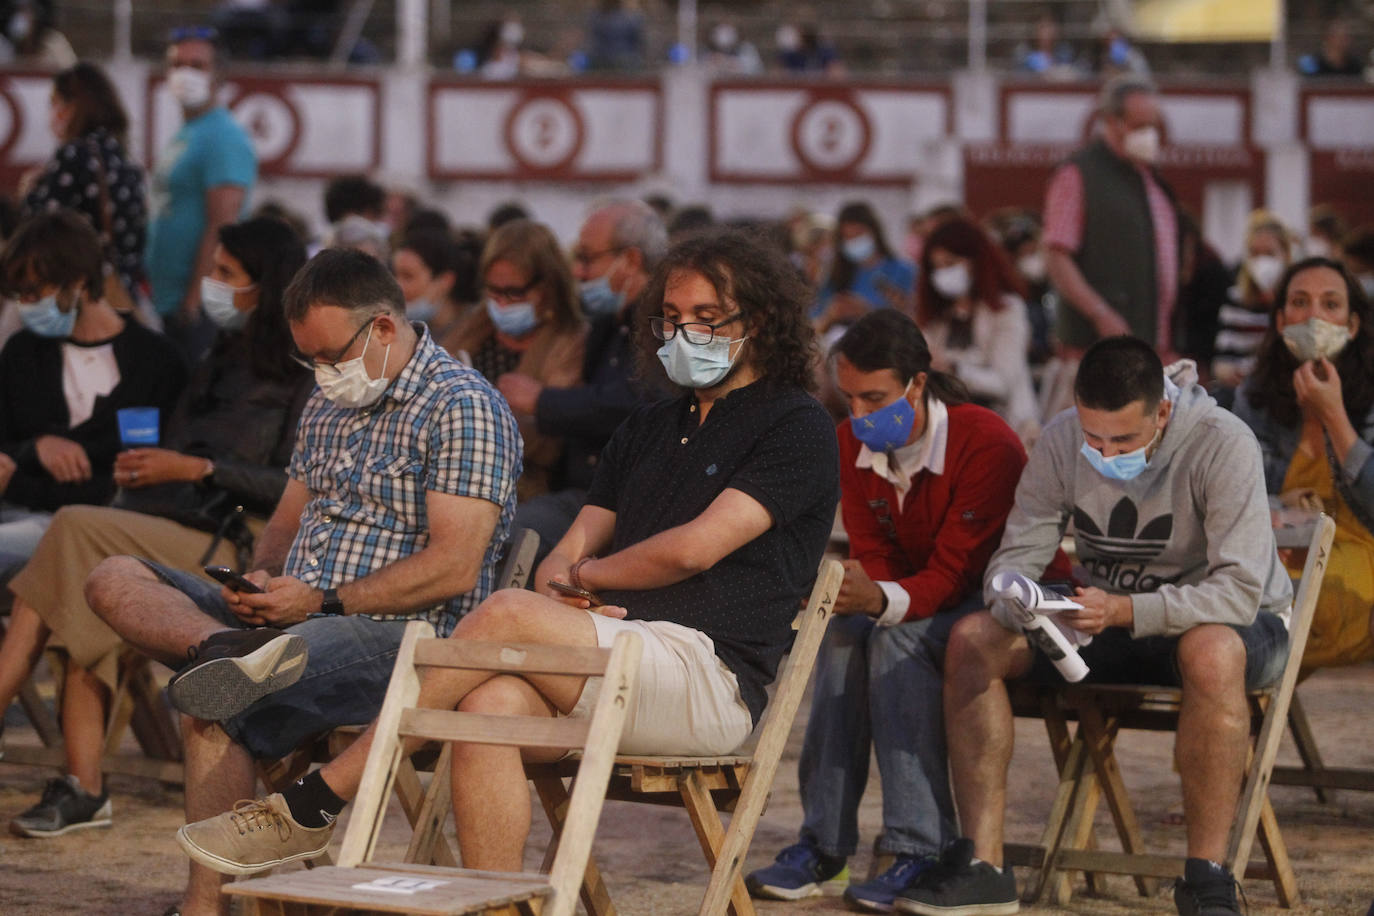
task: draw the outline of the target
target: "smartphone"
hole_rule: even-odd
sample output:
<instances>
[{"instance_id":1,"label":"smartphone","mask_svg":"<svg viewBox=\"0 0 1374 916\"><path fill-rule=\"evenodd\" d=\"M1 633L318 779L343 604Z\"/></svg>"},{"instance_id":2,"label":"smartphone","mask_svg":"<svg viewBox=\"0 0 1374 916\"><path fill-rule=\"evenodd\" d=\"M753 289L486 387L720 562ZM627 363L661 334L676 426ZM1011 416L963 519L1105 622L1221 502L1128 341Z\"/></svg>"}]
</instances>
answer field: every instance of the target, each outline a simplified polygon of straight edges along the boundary
<instances>
[{"instance_id":1,"label":"smartphone","mask_svg":"<svg viewBox=\"0 0 1374 916\"><path fill-rule=\"evenodd\" d=\"M568 583L553 579L546 580L547 586L565 595L581 598L590 602L594 605L600 605L601 601L598 597L588 590L574 586Z\"/></svg>"},{"instance_id":2,"label":"smartphone","mask_svg":"<svg viewBox=\"0 0 1374 916\"><path fill-rule=\"evenodd\" d=\"M221 566L204 566L204 573L235 591L247 593L262 593L262 589L231 569Z\"/></svg>"}]
</instances>

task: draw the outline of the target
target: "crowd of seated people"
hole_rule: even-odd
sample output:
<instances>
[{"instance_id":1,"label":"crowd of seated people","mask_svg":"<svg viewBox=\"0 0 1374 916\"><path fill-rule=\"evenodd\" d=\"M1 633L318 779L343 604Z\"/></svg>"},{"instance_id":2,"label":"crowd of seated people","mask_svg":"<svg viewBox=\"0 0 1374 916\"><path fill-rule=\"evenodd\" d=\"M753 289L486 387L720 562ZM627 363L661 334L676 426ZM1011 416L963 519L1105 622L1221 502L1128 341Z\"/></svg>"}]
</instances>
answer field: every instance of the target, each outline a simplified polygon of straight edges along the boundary
<instances>
[{"instance_id":1,"label":"crowd of seated people","mask_svg":"<svg viewBox=\"0 0 1374 916\"><path fill-rule=\"evenodd\" d=\"M1271 214L1255 213L1232 289L1192 284L1203 244L1155 167L1159 111L1150 85L1131 76L1103 92L1103 131L1053 175L1044 213L973 214L951 204L916 216L896 247L869 202L722 227L705 207L615 197L594 204L569 246L518 201L484 219L427 208L360 175L332 181L324 203L330 227L319 249L287 211L268 202L218 224L188 300L215 331L207 352L187 366L180 348L152 327L142 252L111 242L103 208L39 184L0 252L0 290L17 327L0 350L0 545L14 603L0 652L0 704L9 705L46 650L60 679L66 771L10 823L17 835L43 838L116 823L100 760L121 653L132 648L174 669L167 695L184 717L187 821L178 838L195 863L179 912L217 912L223 876L319 855L358 780L368 741L293 787L252 803L253 767L339 725L366 725L377 713L405 622L424 619L441 635L604 647L624 628L641 633L658 676L642 689L621 747L643 753L722 754L737 748L760 718L795 612L840 515L851 545L801 758L803 831L747 884L757 896L796 900L846 879L871 747L884 771L883 869L844 894L856 909L939 913L1015 911L1015 883L1000 854L1003 788L987 773L988 747L1010 754L1006 706L987 702L990 684L1053 675L985 585L997 570L1075 581L1083 610L1064 618L1107 661L1144 652L1153 674L1204 694L1221 720L1245 688L1271 682L1285 650L1289 577L1301 564L1276 550L1270 517L1323 510L1336 517L1338 586L1324 589L1305 663L1308 670L1373 658L1374 344L1371 229L1304 241ZM506 759L469 746L454 754L455 815L469 866L518 867L530 817L522 773ZM1177 897L1180 914L1237 912L1217 841L1240 771L1211 766L1192 729L1178 740L1190 860ZM426 703L484 711L579 715L594 699L583 682L432 679ZM1148 592L1122 582L1100 546L1122 498L1175 521L1149 573L1170 583ZM73 143L110 156L99 177L113 190L143 187L122 156L117 126L72 120L80 109L56 91L57 175ZM537 530L542 546L532 591L492 594L496 563L513 527ZM1121 190L1142 203L1111 250L1094 233L1122 215ZM1194 724L1232 750L1245 738L1206 716ZM258 592L210 580L204 566L237 569ZM1078 530L1076 569L1057 548L1070 519ZM1209 341L1192 332L1194 308L1219 328ZM1245 558L1220 573L1203 560L1219 553ZM693 729L664 714L687 704Z\"/></svg>"}]
</instances>

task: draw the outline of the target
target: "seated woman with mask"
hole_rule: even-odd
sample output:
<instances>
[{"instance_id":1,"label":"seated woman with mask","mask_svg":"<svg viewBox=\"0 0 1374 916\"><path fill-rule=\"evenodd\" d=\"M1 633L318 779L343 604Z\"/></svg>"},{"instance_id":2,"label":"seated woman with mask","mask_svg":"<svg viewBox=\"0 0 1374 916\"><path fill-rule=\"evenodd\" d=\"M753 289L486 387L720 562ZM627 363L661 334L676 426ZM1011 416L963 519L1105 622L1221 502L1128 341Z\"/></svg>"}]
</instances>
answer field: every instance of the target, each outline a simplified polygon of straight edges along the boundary
<instances>
[{"instance_id":1,"label":"seated woman with mask","mask_svg":"<svg viewBox=\"0 0 1374 916\"><path fill-rule=\"evenodd\" d=\"M68 777L50 781L40 801L11 822L11 831L23 836L46 837L110 823L111 810L100 767L107 704L117 680L120 640L90 609L83 594L87 573L105 557L130 553L185 570L208 564L242 568L253 535L281 496L300 413L315 384L312 376L291 360L291 341L282 307L282 292L305 259L304 245L284 221L257 218L220 228L212 273L201 281L202 305L219 329L211 351L193 373L164 429L163 446L124 450L114 459L115 507L71 506L58 511L28 563L9 585L16 596L10 626L0 646L0 710L14 698L46 645L65 663L61 713Z\"/></svg>"},{"instance_id":2,"label":"seated woman with mask","mask_svg":"<svg viewBox=\"0 0 1374 916\"><path fill-rule=\"evenodd\" d=\"M113 493L111 472L120 443L117 414L123 408L148 407L169 411L185 379L184 365L176 349L165 338L119 315L103 298L102 248L95 232L81 216L67 209L37 215L19 228L0 253L0 285L15 304L23 326L0 351L0 527L0 552L15 560L30 556L57 508L75 503L104 504Z\"/></svg>"},{"instance_id":3,"label":"seated woman with mask","mask_svg":"<svg viewBox=\"0 0 1374 916\"><path fill-rule=\"evenodd\" d=\"M479 265L486 306L470 313L453 333L439 342L452 353L467 352L473 367L495 385L504 373L517 372L553 389L580 384L586 332L571 268L552 232L546 226L525 219L500 225L489 237ZM533 416L516 411L524 444L524 470L517 489L520 502L547 491L563 447L562 439L539 434Z\"/></svg>"},{"instance_id":4,"label":"seated woman with mask","mask_svg":"<svg viewBox=\"0 0 1374 916\"><path fill-rule=\"evenodd\" d=\"M1370 305L1355 279L1335 260L1308 257L1289 268L1277 283L1270 327L1259 350L1253 372L1237 393L1233 411L1253 429L1261 447L1268 492L1284 506L1326 511L1336 520L1337 531L1303 659L1303 670L1362 662L1374 657L1374 437L1374 333Z\"/></svg>"}]
</instances>

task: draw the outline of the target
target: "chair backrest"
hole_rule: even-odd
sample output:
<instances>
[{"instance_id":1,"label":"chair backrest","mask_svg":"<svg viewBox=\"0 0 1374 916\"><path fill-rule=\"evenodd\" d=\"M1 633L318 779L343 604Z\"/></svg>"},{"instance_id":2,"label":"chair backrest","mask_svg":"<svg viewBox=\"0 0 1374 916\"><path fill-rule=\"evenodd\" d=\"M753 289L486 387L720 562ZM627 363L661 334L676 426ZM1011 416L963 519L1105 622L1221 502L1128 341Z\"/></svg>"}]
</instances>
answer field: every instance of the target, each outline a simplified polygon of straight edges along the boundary
<instances>
[{"instance_id":1,"label":"chair backrest","mask_svg":"<svg viewBox=\"0 0 1374 916\"><path fill-rule=\"evenodd\" d=\"M533 562L540 544L540 535L532 529L522 528L515 531L507 543L507 551L498 568L495 589L513 588L522 589L526 587L533 572Z\"/></svg>"},{"instance_id":2,"label":"chair backrest","mask_svg":"<svg viewBox=\"0 0 1374 916\"><path fill-rule=\"evenodd\" d=\"M372 858L395 775L403 755L403 739L414 738L548 749L579 749L583 755L569 806L567 824L548 879L554 890L540 911L548 916L572 916L579 890L637 672L642 648L638 634L621 633L609 650L433 638L427 625L413 622L406 629L376 728L353 813L338 859L342 867L358 866ZM560 674L606 678L590 719L487 715L417 707L421 669L429 667L460 668L515 674Z\"/></svg>"},{"instance_id":3,"label":"chair backrest","mask_svg":"<svg viewBox=\"0 0 1374 916\"><path fill-rule=\"evenodd\" d=\"M1239 809L1241 816L1233 823L1228 849L1228 861L1234 866L1238 863L1242 870L1247 862L1261 813L1261 800L1267 792L1272 768L1287 721L1289 708L1298 677L1322 582L1324 578L1336 527L1334 519L1322 513L1315 522L1303 571L1298 586L1289 623L1289 653L1282 676L1272 689L1259 733Z\"/></svg>"},{"instance_id":4,"label":"chair backrest","mask_svg":"<svg viewBox=\"0 0 1374 916\"><path fill-rule=\"evenodd\" d=\"M796 620L797 633L790 652L780 671L774 695L767 708L759 730L747 781L737 802L701 907L702 913L725 912L733 887L741 872L758 819L762 812L830 618L844 575L842 563L831 559L822 561L809 601Z\"/></svg>"}]
</instances>

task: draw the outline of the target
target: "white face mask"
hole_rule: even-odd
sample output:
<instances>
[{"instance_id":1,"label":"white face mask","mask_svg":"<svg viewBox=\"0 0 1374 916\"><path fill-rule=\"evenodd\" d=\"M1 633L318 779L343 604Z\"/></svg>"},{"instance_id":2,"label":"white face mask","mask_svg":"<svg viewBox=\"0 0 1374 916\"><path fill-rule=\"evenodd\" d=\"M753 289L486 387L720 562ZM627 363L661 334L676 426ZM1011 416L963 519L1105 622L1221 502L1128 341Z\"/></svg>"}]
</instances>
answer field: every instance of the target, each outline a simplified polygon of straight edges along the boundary
<instances>
[{"instance_id":1,"label":"white face mask","mask_svg":"<svg viewBox=\"0 0 1374 916\"><path fill-rule=\"evenodd\" d=\"M1245 268L1250 278L1260 290L1266 293L1272 292L1279 280L1285 268L1285 264L1279 257L1271 255L1257 255L1246 259Z\"/></svg>"},{"instance_id":2,"label":"white face mask","mask_svg":"<svg viewBox=\"0 0 1374 916\"><path fill-rule=\"evenodd\" d=\"M1319 237L1309 237L1304 244L1304 248L1305 254L1309 257L1319 257L1328 258L1332 257L1332 248L1330 244L1326 239Z\"/></svg>"},{"instance_id":3,"label":"white face mask","mask_svg":"<svg viewBox=\"0 0 1374 916\"><path fill-rule=\"evenodd\" d=\"M1285 344L1293 355L1301 362L1323 359L1332 359L1342 351L1351 339L1351 334L1348 325L1339 325L1314 317L1303 322L1285 326L1281 334Z\"/></svg>"},{"instance_id":4,"label":"white face mask","mask_svg":"<svg viewBox=\"0 0 1374 916\"><path fill-rule=\"evenodd\" d=\"M381 377L375 379L371 378L365 365L364 358L370 341L371 331L370 326L361 355L354 359L340 362L331 367L316 365L315 370L316 381L325 397L338 406L345 408L361 408L370 406L378 401L390 383L385 374L391 345L388 345L384 358Z\"/></svg>"},{"instance_id":5,"label":"white face mask","mask_svg":"<svg viewBox=\"0 0 1374 916\"><path fill-rule=\"evenodd\" d=\"M1043 254L1037 252L1025 255L1018 259L1017 268L1025 279L1038 283L1046 277L1046 269Z\"/></svg>"},{"instance_id":6,"label":"white face mask","mask_svg":"<svg viewBox=\"0 0 1374 916\"><path fill-rule=\"evenodd\" d=\"M971 279L967 263L956 263L945 267L932 270L930 277L932 285L941 296L948 299L958 299L968 294L971 287Z\"/></svg>"},{"instance_id":7,"label":"white face mask","mask_svg":"<svg viewBox=\"0 0 1374 916\"><path fill-rule=\"evenodd\" d=\"M1123 141L1123 149L1127 156L1145 164L1152 164L1157 161L1161 143L1159 129L1154 126L1146 126L1128 132Z\"/></svg>"},{"instance_id":8,"label":"white face mask","mask_svg":"<svg viewBox=\"0 0 1374 916\"><path fill-rule=\"evenodd\" d=\"M174 99L185 109L196 109L202 107L210 100L212 83L211 76L207 73L192 67L173 67L167 75L167 87Z\"/></svg>"},{"instance_id":9,"label":"white face mask","mask_svg":"<svg viewBox=\"0 0 1374 916\"><path fill-rule=\"evenodd\" d=\"M201 302L204 312L216 326L228 330L237 330L244 326L250 313L236 308L234 302L235 295L240 292L249 292L257 288L257 284L236 288L228 284L210 277L203 277L201 284Z\"/></svg>"}]
</instances>

